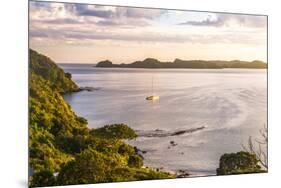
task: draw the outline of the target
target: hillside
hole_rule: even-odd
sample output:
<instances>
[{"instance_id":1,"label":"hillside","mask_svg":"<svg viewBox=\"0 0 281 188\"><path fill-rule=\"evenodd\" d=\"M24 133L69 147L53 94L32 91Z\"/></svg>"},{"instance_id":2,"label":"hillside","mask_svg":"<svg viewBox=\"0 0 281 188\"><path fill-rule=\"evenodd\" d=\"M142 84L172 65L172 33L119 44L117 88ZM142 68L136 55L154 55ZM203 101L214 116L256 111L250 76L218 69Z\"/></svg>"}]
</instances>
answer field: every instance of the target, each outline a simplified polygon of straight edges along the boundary
<instances>
[{"instance_id":1,"label":"hillside","mask_svg":"<svg viewBox=\"0 0 281 188\"><path fill-rule=\"evenodd\" d=\"M158 172L148 168L142 168L143 162L142 156L137 153L137 149L125 143L123 139L132 139L136 137L134 130L123 124L108 125L104 127L96 129L89 129L87 126L87 120L76 115L72 110L70 105L63 99L62 94L67 92L78 91L79 87L71 80L71 75L63 72L54 62L47 57L30 49L29 84L29 166L30 170L29 187L63 185L95 183L103 182L126 181L168 178L173 178L174 176L164 172Z\"/></svg>"},{"instance_id":2,"label":"hillside","mask_svg":"<svg viewBox=\"0 0 281 188\"><path fill-rule=\"evenodd\" d=\"M97 67L110 67L131 68L179 68L200 69L213 69L232 68L240 68L259 69L263 69L267 68L267 64L261 61L241 61L237 60L231 61L215 61L193 60L184 60L176 59L172 62L160 62L159 60L151 58L148 58L142 61L138 61L128 64L114 64L110 61L108 60L99 62L96 66Z\"/></svg>"},{"instance_id":3,"label":"hillside","mask_svg":"<svg viewBox=\"0 0 281 188\"><path fill-rule=\"evenodd\" d=\"M60 68L49 58L45 56L40 54L33 50L30 50L30 62L29 66L31 73L33 73L37 75L40 75L43 79L48 80L51 85L56 88L59 92L64 93L76 91L79 91L79 87L71 80L71 75L70 73L66 73Z\"/></svg>"}]
</instances>

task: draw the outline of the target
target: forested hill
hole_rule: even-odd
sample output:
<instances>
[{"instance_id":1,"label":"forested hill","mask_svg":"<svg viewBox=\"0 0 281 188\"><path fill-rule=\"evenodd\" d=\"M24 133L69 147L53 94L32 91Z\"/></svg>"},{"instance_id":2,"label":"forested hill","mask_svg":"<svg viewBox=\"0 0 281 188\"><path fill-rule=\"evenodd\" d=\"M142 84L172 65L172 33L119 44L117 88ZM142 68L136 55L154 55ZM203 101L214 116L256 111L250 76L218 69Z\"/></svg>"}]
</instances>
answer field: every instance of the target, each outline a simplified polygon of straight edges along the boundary
<instances>
[{"instance_id":1,"label":"forested hill","mask_svg":"<svg viewBox=\"0 0 281 188\"><path fill-rule=\"evenodd\" d=\"M87 126L87 120L78 116L72 111L71 106L62 98L62 93L75 91L79 91L79 87L71 80L71 75L65 72L61 69L49 58L30 49L29 80L29 166L30 170L29 185L31 187L93 183L152 179L171 178L174 176L164 172L158 172L148 168L142 168L143 162L142 156L138 154L137 149L125 143L123 139L132 139L136 137L136 132L126 125L120 124L108 125L104 127L96 129L89 129Z\"/></svg>"},{"instance_id":2,"label":"forested hill","mask_svg":"<svg viewBox=\"0 0 281 188\"><path fill-rule=\"evenodd\" d=\"M181 68L202 69L212 69L233 68L244 68L259 69L263 69L267 68L267 64L265 62L259 61L242 61L238 60L228 61L215 61L193 60L184 60L176 59L172 62L160 62L159 60L151 58L148 58L142 61L137 61L130 64L113 64L111 61L107 60L99 62L96 66L97 67L111 67L132 68Z\"/></svg>"},{"instance_id":3,"label":"forested hill","mask_svg":"<svg viewBox=\"0 0 281 188\"><path fill-rule=\"evenodd\" d=\"M79 91L79 87L71 80L71 75L70 73L66 73L54 63L51 59L46 56L42 55L35 51L30 49L30 65L29 63L30 72L40 76L44 79L49 81L50 84L56 87L59 92L64 93L68 92Z\"/></svg>"}]
</instances>

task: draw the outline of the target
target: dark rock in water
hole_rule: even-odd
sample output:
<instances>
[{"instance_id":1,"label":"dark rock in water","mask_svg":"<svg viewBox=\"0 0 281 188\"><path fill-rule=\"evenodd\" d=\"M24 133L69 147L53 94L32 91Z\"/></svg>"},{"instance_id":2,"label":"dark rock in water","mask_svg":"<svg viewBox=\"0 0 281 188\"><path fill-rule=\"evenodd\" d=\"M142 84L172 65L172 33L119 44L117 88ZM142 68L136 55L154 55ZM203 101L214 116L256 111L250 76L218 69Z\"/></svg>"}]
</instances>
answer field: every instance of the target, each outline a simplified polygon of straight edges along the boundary
<instances>
[{"instance_id":1,"label":"dark rock in water","mask_svg":"<svg viewBox=\"0 0 281 188\"><path fill-rule=\"evenodd\" d=\"M183 178L188 177L191 175L186 171L188 170L179 170L177 173L177 178Z\"/></svg>"},{"instance_id":2,"label":"dark rock in water","mask_svg":"<svg viewBox=\"0 0 281 188\"><path fill-rule=\"evenodd\" d=\"M193 132L201 130L205 128L205 126L200 127L187 130L182 130L171 133L170 136L176 136L181 135L187 133L193 133Z\"/></svg>"},{"instance_id":3,"label":"dark rock in water","mask_svg":"<svg viewBox=\"0 0 281 188\"><path fill-rule=\"evenodd\" d=\"M186 173L184 174L180 174L175 177L179 178L185 178L190 176L190 174Z\"/></svg>"},{"instance_id":4,"label":"dark rock in water","mask_svg":"<svg viewBox=\"0 0 281 188\"><path fill-rule=\"evenodd\" d=\"M171 134L171 136L180 135L185 133L187 131L183 130L182 131L178 131Z\"/></svg>"},{"instance_id":5,"label":"dark rock in water","mask_svg":"<svg viewBox=\"0 0 281 188\"><path fill-rule=\"evenodd\" d=\"M136 154L141 155L142 154L146 154L147 152L147 151L139 149L135 146L134 145L134 150Z\"/></svg>"},{"instance_id":6,"label":"dark rock in water","mask_svg":"<svg viewBox=\"0 0 281 188\"><path fill-rule=\"evenodd\" d=\"M205 128L205 126L201 126L201 127L187 129L183 130L169 131L162 130L158 129L152 130L136 130L138 137L162 137L175 136L179 136L185 134L192 133L198 131L199 131Z\"/></svg>"},{"instance_id":7,"label":"dark rock in water","mask_svg":"<svg viewBox=\"0 0 281 188\"><path fill-rule=\"evenodd\" d=\"M176 146L177 145L174 141L170 141L170 143L172 146Z\"/></svg>"},{"instance_id":8,"label":"dark rock in water","mask_svg":"<svg viewBox=\"0 0 281 188\"><path fill-rule=\"evenodd\" d=\"M90 87L80 87L80 91L86 91L90 92L98 90L100 90L100 88Z\"/></svg>"}]
</instances>

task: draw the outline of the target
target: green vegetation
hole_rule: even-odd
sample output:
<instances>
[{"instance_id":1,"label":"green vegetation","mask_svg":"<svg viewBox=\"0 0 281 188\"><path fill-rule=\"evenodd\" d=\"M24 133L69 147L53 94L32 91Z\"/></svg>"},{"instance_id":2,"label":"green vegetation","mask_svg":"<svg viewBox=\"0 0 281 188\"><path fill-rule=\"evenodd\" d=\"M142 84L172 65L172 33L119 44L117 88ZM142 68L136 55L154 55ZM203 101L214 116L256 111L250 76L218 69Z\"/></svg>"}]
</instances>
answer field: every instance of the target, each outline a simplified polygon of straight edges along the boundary
<instances>
[{"instance_id":1,"label":"green vegetation","mask_svg":"<svg viewBox=\"0 0 281 188\"><path fill-rule=\"evenodd\" d=\"M71 80L71 75L70 73L66 73L60 68L49 58L43 55L41 55L35 51L34 50L30 50L30 60L29 67L31 71L31 73L38 75L44 79L49 81L49 84L53 85L52 86L52 87L56 87L56 90L62 93L70 92L79 91L79 87Z\"/></svg>"},{"instance_id":2,"label":"green vegetation","mask_svg":"<svg viewBox=\"0 0 281 188\"><path fill-rule=\"evenodd\" d=\"M96 129L91 130L91 134L96 137L112 138L119 139L133 139L137 137L137 136L134 130L133 130L126 125L124 124L117 124L113 125L105 125L104 127Z\"/></svg>"},{"instance_id":3,"label":"green vegetation","mask_svg":"<svg viewBox=\"0 0 281 188\"><path fill-rule=\"evenodd\" d=\"M143 166L143 161L141 156L137 155L132 155L130 156L129 157L128 162L128 166L130 167L134 167L139 168Z\"/></svg>"},{"instance_id":4,"label":"green vegetation","mask_svg":"<svg viewBox=\"0 0 281 188\"><path fill-rule=\"evenodd\" d=\"M239 151L241 152L235 153L225 154L221 156L220 161L219 167L217 170L217 175L222 175L239 174L254 173L258 173L265 172L258 163L259 163L259 161L256 156L255 154L243 151Z\"/></svg>"},{"instance_id":5,"label":"green vegetation","mask_svg":"<svg viewBox=\"0 0 281 188\"><path fill-rule=\"evenodd\" d=\"M132 139L136 138L136 133L129 126L122 124L109 125L96 129L89 129L87 126L87 120L76 115L68 104L64 100L61 94L75 91L79 91L79 87L71 80L71 74L65 73L49 58L30 49L29 98L29 162L32 173L29 179L29 183L30 187L77 184L84 183L89 183L138 180L169 178L174 178L174 176L164 172L157 172L148 168L142 168L143 160L135 148L125 143L122 139Z\"/></svg>"},{"instance_id":6,"label":"green vegetation","mask_svg":"<svg viewBox=\"0 0 281 188\"><path fill-rule=\"evenodd\" d=\"M248 68L259 69L263 69L267 68L267 64L261 61L256 60L251 62L247 61L241 61L237 60L229 61L221 61L217 60L215 61L193 60L184 60L176 59L172 62L161 62L156 59L150 58L148 58L142 61L137 61L130 64L114 64L110 61L108 60L99 62L96 66L97 67L113 67L134 68L183 68L204 69L212 69L233 68Z\"/></svg>"}]
</instances>

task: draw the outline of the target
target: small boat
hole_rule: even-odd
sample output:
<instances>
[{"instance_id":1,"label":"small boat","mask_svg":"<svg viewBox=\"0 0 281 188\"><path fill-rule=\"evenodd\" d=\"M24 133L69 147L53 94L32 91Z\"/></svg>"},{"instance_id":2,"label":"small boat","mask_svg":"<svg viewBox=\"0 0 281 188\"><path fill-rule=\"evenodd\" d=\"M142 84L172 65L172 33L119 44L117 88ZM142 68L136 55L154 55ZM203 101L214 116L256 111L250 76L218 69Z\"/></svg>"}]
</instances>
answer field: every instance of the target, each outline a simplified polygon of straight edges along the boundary
<instances>
[{"instance_id":1,"label":"small boat","mask_svg":"<svg viewBox=\"0 0 281 188\"><path fill-rule=\"evenodd\" d=\"M151 100L152 101L161 99L159 98L161 97L154 95L153 96L154 91L153 84L153 76L152 79L152 95L147 97L146 96L146 100Z\"/></svg>"},{"instance_id":2,"label":"small boat","mask_svg":"<svg viewBox=\"0 0 281 188\"><path fill-rule=\"evenodd\" d=\"M150 96L146 97L146 100L159 100L161 98L158 96Z\"/></svg>"}]
</instances>

